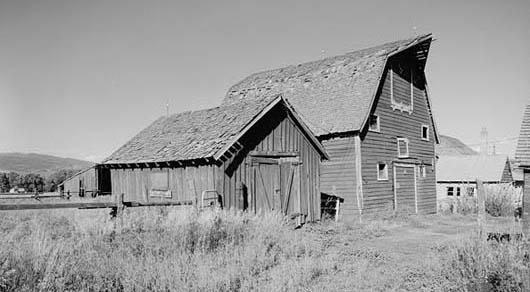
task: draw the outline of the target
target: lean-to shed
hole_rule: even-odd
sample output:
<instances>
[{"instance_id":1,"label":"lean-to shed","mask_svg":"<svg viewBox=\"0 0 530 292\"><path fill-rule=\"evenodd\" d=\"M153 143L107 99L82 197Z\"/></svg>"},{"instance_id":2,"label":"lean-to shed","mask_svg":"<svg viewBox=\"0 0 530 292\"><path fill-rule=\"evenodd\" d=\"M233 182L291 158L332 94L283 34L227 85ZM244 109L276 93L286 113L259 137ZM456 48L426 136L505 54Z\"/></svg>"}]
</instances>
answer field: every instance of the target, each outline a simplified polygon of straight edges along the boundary
<instances>
[{"instance_id":1,"label":"lean-to shed","mask_svg":"<svg viewBox=\"0 0 530 292\"><path fill-rule=\"evenodd\" d=\"M93 197L111 194L110 183L110 170L100 168L96 165L95 165L78 172L64 180L58 187L60 192L66 195L66 196Z\"/></svg>"},{"instance_id":2,"label":"lean-to shed","mask_svg":"<svg viewBox=\"0 0 530 292\"><path fill-rule=\"evenodd\" d=\"M299 216L303 220L318 220L320 216L320 197L319 176L321 159L328 158L325 150L287 101L278 95L258 100L247 100L209 109L181 113L158 119L116 151L96 168L110 171L112 195L124 194L124 202L188 202L201 205L208 204L219 200L223 207L254 210L280 210L286 214Z\"/></svg>"}]
</instances>

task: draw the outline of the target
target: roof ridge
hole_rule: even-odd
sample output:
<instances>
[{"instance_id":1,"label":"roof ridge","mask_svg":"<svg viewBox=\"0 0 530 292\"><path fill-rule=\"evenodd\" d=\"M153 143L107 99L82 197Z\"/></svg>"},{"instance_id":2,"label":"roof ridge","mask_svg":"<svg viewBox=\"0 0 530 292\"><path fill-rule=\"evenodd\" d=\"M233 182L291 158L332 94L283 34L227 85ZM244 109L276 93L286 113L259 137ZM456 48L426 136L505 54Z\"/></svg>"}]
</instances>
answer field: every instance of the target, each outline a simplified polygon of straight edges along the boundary
<instances>
[{"instance_id":1,"label":"roof ridge","mask_svg":"<svg viewBox=\"0 0 530 292\"><path fill-rule=\"evenodd\" d=\"M237 87L248 79L252 79L252 77L258 76L270 72L280 71L287 68L308 65L314 63L323 63L330 60L342 57L350 56L356 53L365 52L380 47L384 47L389 45L404 42L408 42L405 46L413 43L423 38L427 37L432 36L432 33L428 33L424 34L420 34L413 37L400 39L401 40L388 41L382 44L376 45L367 46L360 49L353 50L342 54L324 57L324 58L297 63L293 63L289 65L258 71L251 74L239 82L233 85L229 88L228 93L230 93L233 88ZM397 48L385 54L388 55L395 51Z\"/></svg>"}]
</instances>

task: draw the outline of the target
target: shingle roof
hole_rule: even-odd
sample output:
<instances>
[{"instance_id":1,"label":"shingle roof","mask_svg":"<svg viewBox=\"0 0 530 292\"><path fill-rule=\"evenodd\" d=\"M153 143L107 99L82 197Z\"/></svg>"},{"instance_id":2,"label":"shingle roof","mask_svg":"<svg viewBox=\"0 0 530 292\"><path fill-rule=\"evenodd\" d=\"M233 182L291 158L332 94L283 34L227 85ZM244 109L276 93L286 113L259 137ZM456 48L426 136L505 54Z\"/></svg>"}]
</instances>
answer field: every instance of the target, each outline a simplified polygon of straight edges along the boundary
<instances>
[{"instance_id":1,"label":"shingle roof","mask_svg":"<svg viewBox=\"0 0 530 292\"><path fill-rule=\"evenodd\" d=\"M486 155L470 155L468 156L441 156L436 165L436 176L438 182L474 182L477 178L485 182L501 182L508 157L499 155L490 156Z\"/></svg>"},{"instance_id":2,"label":"shingle roof","mask_svg":"<svg viewBox=\"0 0 530 292\"><path fill-rule=\"evenodd\" d=\"M109 157L103 161L103 164L147 163L191 160L205 158L211 158L217 160L219 156L231 146L250 124L278 103L282 101L296 118L300 119L289 104L280 96L276 95L257 100L248 100L203 110L185 112L159 118L116 151ZM322 147L311 132L306 133L325 157L328 157ZM299 122L304 127L303 120Z\"/></svg>"},{"instance_id":3,"label":"shingle roof","mask_svg":"<svg viewBox=\"0 0 530 292\"><path fill-rule=\"evenodd\" d=\"M525 109L522 122L518 141L515 155L516 161L526 166L526 165L530 166L530 104L528 104Z\"/></svg>"},{"instance_id":4,"label":"shingle roof","mask_svg":"<svg viewBox=\"0 0 530 292\"><path fill-rule=\"evenodd\" d=\"M225 97L223 103L227 104L242 99L259 98L265 93L281 93L305 119L313 132L318 136L326 134L360 130L367 118L388 58L392 54L405 49L413 45L424 44L416 53L425 59L432 38L430 34L412 38L384 44L382 45L316 61L253 74L230 88Z\"/></svg>"}]
</instances>

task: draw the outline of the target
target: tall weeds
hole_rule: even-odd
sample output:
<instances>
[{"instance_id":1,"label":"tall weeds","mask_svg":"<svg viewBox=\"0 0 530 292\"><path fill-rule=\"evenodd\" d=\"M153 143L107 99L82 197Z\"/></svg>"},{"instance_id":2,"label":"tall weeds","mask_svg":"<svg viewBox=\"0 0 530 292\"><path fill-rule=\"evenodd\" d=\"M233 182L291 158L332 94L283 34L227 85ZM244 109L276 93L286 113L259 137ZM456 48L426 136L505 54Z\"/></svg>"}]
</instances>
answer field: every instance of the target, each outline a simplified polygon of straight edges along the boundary
<instances>
[{"instance_id":1,"label":"tall weeds","mask_svg":"<svg viewBox=\"0 0 530 292\"><path fill-rule=\"evenodd\" d=\"M257 291L280 290L284 287L305 287L315 276L314 271L302 268L288 277L282 271L301 266L292 264L304 259L308 267L317 265L316 258L307 256L321 249L307 234L293 232L284 217L273 213L259 217L247 214L218 211L198 213L192 210L183 210L170 212L138 209L127 212L122 219L117 221L105 220L96 224L81 225L65 216L52 216L44 214L22 215L18 218L19 222L2 231L0 242L2 248L0 252L0 291Z\"/></svg>"}]
</instances>

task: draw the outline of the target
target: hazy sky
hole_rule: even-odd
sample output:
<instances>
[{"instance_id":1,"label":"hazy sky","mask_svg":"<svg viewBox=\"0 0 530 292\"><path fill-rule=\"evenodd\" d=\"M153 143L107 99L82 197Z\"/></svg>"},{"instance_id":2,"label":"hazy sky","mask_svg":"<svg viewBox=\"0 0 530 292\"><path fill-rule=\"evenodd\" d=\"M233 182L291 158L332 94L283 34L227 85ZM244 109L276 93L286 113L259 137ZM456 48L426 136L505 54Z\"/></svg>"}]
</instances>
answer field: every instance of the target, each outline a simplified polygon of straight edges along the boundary
<instances>
[{"instance_id":1,"label":"hazy sky","mask_svg":"<svg viewBox=\"0 0 530 292\"><path fill-rule=\"evenodd\" d=\"M431 31L436 39L432 46L426 69L436 122L441 133L456 137L471 145L479 143L480 128L488 127L490 140L513 139L497 143L497 151L512 155L525 104L530 102L530 0L496 1L291 1L135 1L93 0L35 1L0 0L0 151L34 152L94 160L105 157L165 112L166 102L169 98L171 113L218 105L229 87L253 72L319 59Z\"/></svg>"}]
</instances>

